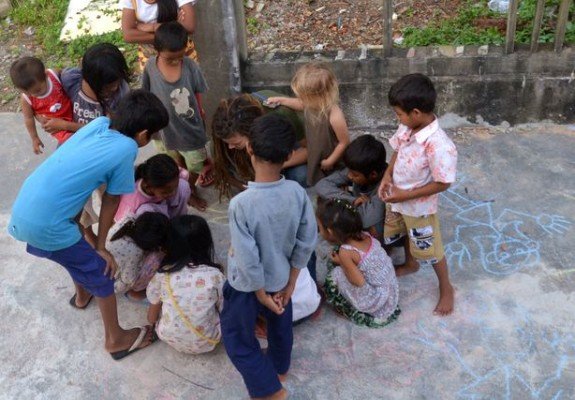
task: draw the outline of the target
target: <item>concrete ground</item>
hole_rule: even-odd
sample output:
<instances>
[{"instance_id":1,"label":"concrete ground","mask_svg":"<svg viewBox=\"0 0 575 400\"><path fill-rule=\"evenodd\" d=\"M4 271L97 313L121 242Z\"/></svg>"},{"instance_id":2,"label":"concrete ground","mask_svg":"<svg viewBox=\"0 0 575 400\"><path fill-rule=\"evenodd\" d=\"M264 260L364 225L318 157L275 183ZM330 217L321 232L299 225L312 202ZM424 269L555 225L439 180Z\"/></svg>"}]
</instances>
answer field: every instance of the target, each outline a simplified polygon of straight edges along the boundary
<instances>
[{"instance_id":1,"label":"concrete ground","mask_svg":"<svg viewBox=\"0 0 575 400\"><path fill-rule=\"evenodd\" d=\"M437 281L431 268L400 279L401 318L384 329L362 328L338 317L325 305L319 318L296 327L292 366L286 386L294 399L575 399L575 269L572 262L575 206L575 181L571 175L575 164L575 132L574 127L538 124L494 134L489 129L470 127L452 131L460 153L458 181L441 199L442 229L453 282L456 288L456 310L452 316L442 318L431 315L437 299ZM116 363L103 349L103 330L95 303L82 312L71 308L67 302L73 293L72 282L61 267L26 254L23 246L5 234L12 203L24 178L47 156L33 156L20 115L2 114L0 118L2 185L0 208L0 238L3 266L0 270L0 314L2 318L0 358L0 399L244 399L248 397L240 377L227 358L222 345L212 354L193 356L179 354L161 342ZM220 258L227 248L226 205L218 203L213 191L204 191L211 201L208 217L214 232ZM119 306L121 321L126 328L146 323L145 307L120 299Z\"/></svg>"}]
</instances>

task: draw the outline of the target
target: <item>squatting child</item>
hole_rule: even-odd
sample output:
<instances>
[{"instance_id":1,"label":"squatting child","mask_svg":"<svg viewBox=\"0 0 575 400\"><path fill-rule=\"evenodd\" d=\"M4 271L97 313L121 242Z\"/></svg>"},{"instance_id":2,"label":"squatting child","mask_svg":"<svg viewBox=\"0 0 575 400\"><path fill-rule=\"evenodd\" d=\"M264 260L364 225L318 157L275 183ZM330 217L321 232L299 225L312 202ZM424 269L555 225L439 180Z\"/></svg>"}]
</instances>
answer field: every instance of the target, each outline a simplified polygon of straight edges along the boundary
<instances>
[{"instance_id":1,"label":"squatting child","mask_svg":"<svg viewBox=\"0 0 575 400\"><path fill-rule=\"evenodd\" d=\"M168 111L170 118L169 124L161 133L161 140L153 140L159 152L166 153L179 162L183 161L189 172L189 183L192 192L189 199L189 204L202 211L206 209L207 204L205 200L198 195L195 184L207 184L208 176L211 166L211 161L208 157L205 146L207 141L201 103L201 93L207 92L207 85L199 67L195 62L185 55L188 39L188 32L176 21L161 24L155 33L154 46L157 52L157 56L151 57L147 63L142 78L142 88L150 91L158 96Z\"/></svg>"},{"instance_id":2,"label":"squatting child","mask_svg":"<svg viewBox=\"0 0 575 400\"><path fill-rule=\"evenodd\" d=\"M228 259L228 279L224 286L224 306L221 316L222 332L225 348L232 362L241 374L251 397L256 398L285 399L287 394L280 381L287 373L290 365L293 340L291 298L300 269L305 267L316 244L317 228L312 204L305 191L297 182L286 180L280 173L284 163L292 153L296 139L292 124L284 116L269 114L255 120L247 147L255 173L255 180L248 183L248 188L231 200L229 208L229 219L231 242ZM255 335L255 327L259 313L267 320L268 352L263 354Z\"/></svg>"},{"instance_id":3,"label":"squatting child","mask_svg":"<svg viewBox=\"0 0 575 400\"><path fill-rule=\"evenodd\" d=\"M127 95L120 103L112 118L100 117L77 131L68 142L49 157L25 180L12 208L11 220L8 225L8 233L16 239L27 243L27 252L35 256L51 260L63 266L71 276L77 293L69 300L72 306L79 309L85 308L93 297L97 298L104 326L105 347L114 359L120 359L150 344L153 339L153 331L151 326L126 330L119 326L113 276L117 268L114 258L105 248L106 239L122 194L134 192L134 163L139 148L150 142L150 136L168 124L168 114L161 102L151 93L139 90ZM99 217L96 248L91 247L82 236L77 219L86 201L93 191L102 184L106 184Z\"/></svg>"},{"instance_id":4,"label":"squatting child","mask_svg":"<svg viewBox=\"0 0 575 400\"><path fill-rule=\"evenodd\" d=\"M33 150L35 154L42 154L44 145L37 132L35 118L43 123L52 118L56 118L72 122L72 107L71 102L65 92L57 72L50 69L45 69L43 62L39 59L34 57L23 57L13 63L10 70L11 79L16 88L22 91L21 98L21 106L26 128L32 141ZM74 132L62 130L51 133L53 137L57 140L58 146L64 143Z\"/></svg>"},{"instance_id":5,"label":"squatting child","mask_svg":"<svg viewBox=\"0 0 575 400\"><path fill-rule=\"evenodd\" d=\"M351 142L349 146L344 152L343 159L346 168L335 172L319 181L315 187L318 196L325 200L335 198L349 201L355 206L363 224L363 229L382 242L385 213L385 205L377 195L378 188L387 167L385 146L371 135L364 135ZM346 189L351 185L351 193Z\"/></svg>"},{"instance_id":6,"label":"squatting child","mask_svg":"<svg viewBox=\"0 0 575 400\"><path fill-rule=\"evenodd\" d=\"M166 247L166 255L161 266L147 287L147 297L151 304L148 310L148 322L155 324L158 337L178 351L190 354L196 354L208 352L214 349L221 339L221 330L219 314L223 304L222 290L225 278L222 272L222 267L214 262L214 245L210 229L205 219L195 215L186 215L173 218L170 224L170 239Z\"/></svg>"},{"instance_id":7,"label":"squatting child","mask_svg":"<svg viewBox=\"0 0 575 400\"><path fill-rule=\"evenodd\" d=\"M332 252L331 259L336 266L328 270L325 282L325 290L326 300L340 313L349 318L357 324L377 328L385 326L397 318L400 313L398 306L399 289L392 261L381 246L380 242L368 233L363 231L361 218L356 208L344 199L331 199L319 204L317 212L319 226L322 237L329 242L340 247Z\"/></svg>"},{"instance_id":8,"label":"squatting child","mask_svg":"<svg viewBox=\"0 0 575 400\"><path fill-rule=\"evenodd\" d=\"M389 102L401 123L398 130L390 140L390 144L394 151L379 188L378 193L381 199L391 204L391 211L400 214L391 221L386 220L384 231L386 243L390 243L399 237L407 234L406 243L406 263L395 270L398 276L418 271L419 263L433 265L439 281L439 300L433 312L438 315L449 315L454 309L454 290L449 279L447 266L442 242L438 214L438 194L448 189L451 183L455 182L457 155L455 145L441 128L434 113L436 98L436 92L433 84L427 76L420 74L411 74L403 77L392 86L388 95Z\"/></svg>"}]
</instances>

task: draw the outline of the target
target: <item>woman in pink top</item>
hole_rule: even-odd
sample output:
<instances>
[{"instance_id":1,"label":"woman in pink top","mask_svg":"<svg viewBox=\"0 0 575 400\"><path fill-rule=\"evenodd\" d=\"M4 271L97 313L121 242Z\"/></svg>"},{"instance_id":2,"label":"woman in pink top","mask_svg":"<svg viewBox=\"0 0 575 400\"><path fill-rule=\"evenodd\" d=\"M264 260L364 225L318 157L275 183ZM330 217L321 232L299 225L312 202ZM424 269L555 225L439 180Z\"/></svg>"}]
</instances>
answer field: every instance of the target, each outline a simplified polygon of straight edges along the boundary
<instances>
[{"instance_id":1,"label":"woman in pink top","mask_svg":"<svg viewBox=\"0 0 575 400\"><path fill-rule=\"evenodd\" d=\"M127 195L122 195L120 203L114 219L119 222L129 215L139 215L145 212L159 212L171 218L176 216L188 214L187 204L191 191L186 177L187 171L179 169L175 161L166 154L157 154L138 166L136 170L136 191Z\"/></svg>"}]
</instances>

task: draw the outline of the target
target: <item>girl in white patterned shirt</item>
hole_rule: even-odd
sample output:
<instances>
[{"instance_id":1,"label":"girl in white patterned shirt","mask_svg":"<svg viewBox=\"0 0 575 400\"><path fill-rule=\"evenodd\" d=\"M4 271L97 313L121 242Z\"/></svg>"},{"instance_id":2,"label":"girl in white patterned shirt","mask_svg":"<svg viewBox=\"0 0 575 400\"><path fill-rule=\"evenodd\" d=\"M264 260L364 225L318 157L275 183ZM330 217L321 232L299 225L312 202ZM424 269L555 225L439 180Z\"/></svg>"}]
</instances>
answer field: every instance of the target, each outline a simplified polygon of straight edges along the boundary
<instances>
[{"instance_id":1,"label":"girl in white patterned shirt","mask_svg":"<svg viewBox=\"0 0 575 400\"><path fill-rule=\"evenodd\" d=\"M222 290L225 279L220 266L214 262L214 247L211 232L205 219L194 215L184 215L171 219L169 239L166 250L167 254L161 266L147 288L147 297L151 304L148 311L148 319L150 323L155 324L158 337L178 351L191 354L203 353L213 350L221 338L219 312L224 304Z\"/></svg>"}]
</instances>

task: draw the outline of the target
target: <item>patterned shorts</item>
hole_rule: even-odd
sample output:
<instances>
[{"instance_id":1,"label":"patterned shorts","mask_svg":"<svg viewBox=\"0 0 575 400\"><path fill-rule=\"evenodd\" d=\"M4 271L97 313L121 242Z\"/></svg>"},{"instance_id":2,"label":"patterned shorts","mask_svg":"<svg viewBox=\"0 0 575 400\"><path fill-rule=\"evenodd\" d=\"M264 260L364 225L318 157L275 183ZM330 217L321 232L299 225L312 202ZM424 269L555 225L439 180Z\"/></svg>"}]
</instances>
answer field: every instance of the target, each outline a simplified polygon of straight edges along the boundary
<instances>
[{"instance_id":1,"label":"patterned shorts","mask_svg":"<svg viewBox=\"0 0 575 400\"><path fill-rule=\"evenodd\" d=\"M154 139L153 142L158 152L163 153L168 155L177 161L179 155L183 158L186 164L186 169L190 172L198 174L202 171L205 161L208 157L207 151L205 147L195 150L188 151L170 150L167 149L162 141Z\"/></svg>"},{"instance_id":2,"label":"patterned shorts","mask_svg":"<svg viewBox=\"0 0 575 400\"><path fill-rule=\"evenodd\" d=\"M435 264L444 258L444 251L440 229L439 220L436 214L418 217L414 217L392 212L388 212L390 218L386 218L384 230L384 244L389 245L408 234L410 242L410 251L414 258L420 262L426 264Z\"/></svg>"}]
</instances>

